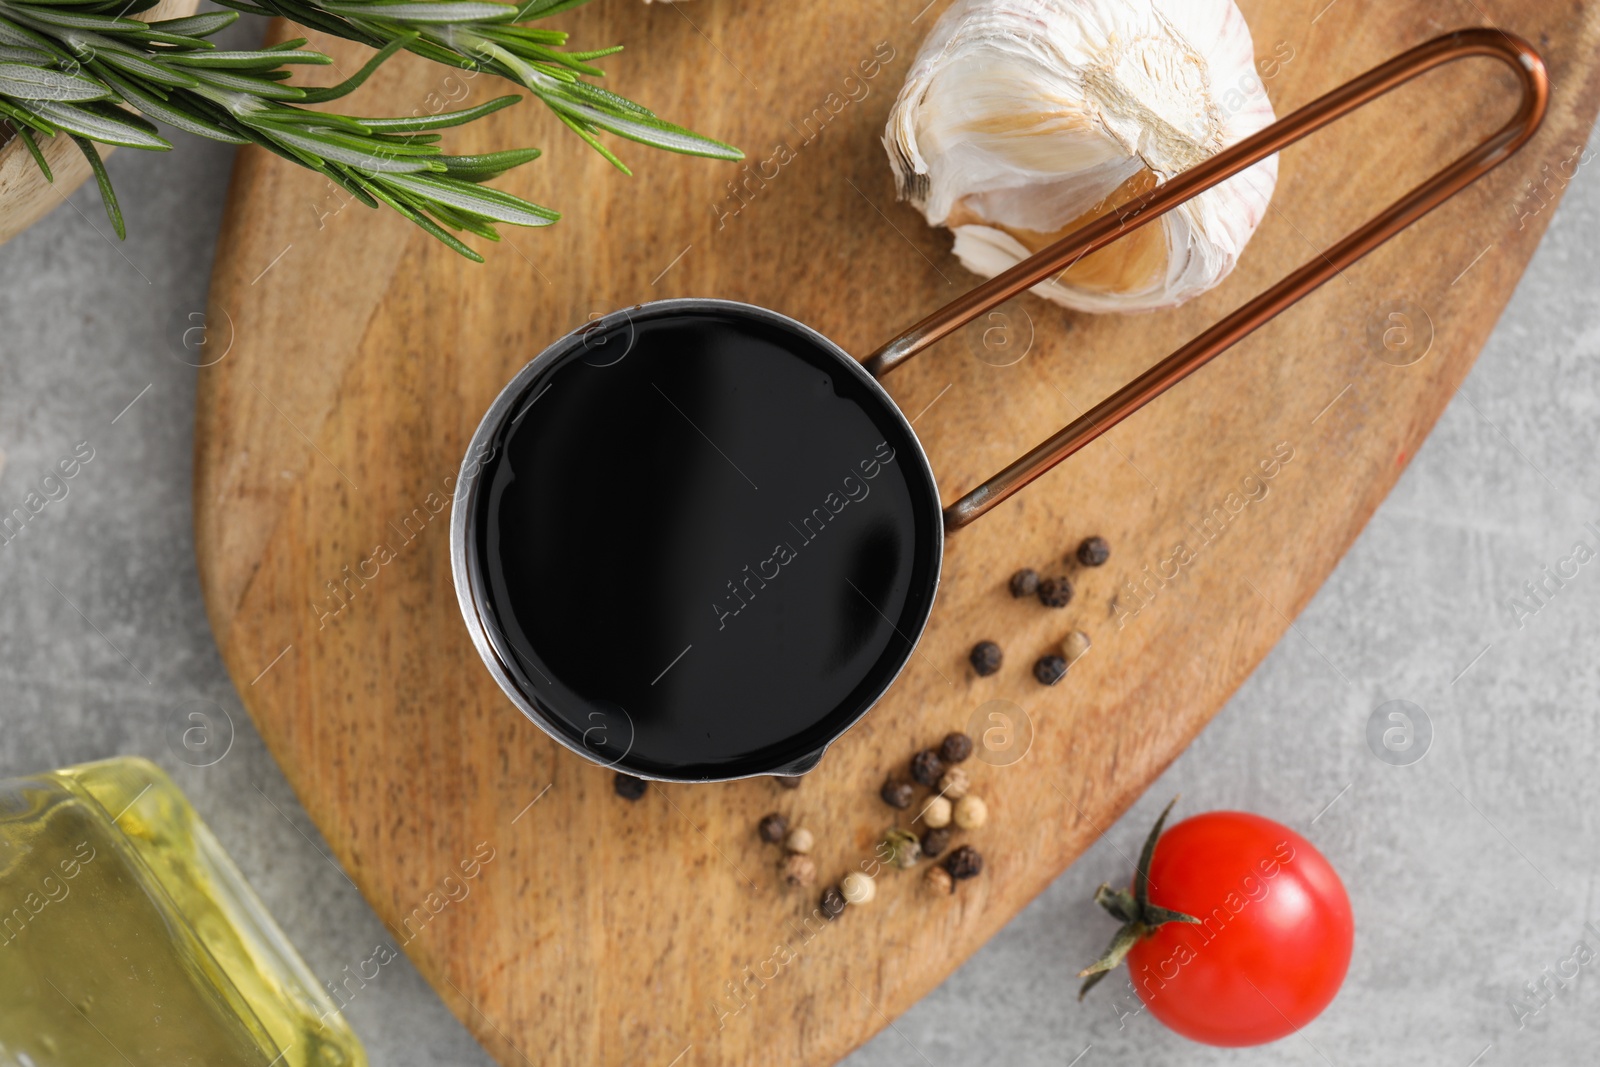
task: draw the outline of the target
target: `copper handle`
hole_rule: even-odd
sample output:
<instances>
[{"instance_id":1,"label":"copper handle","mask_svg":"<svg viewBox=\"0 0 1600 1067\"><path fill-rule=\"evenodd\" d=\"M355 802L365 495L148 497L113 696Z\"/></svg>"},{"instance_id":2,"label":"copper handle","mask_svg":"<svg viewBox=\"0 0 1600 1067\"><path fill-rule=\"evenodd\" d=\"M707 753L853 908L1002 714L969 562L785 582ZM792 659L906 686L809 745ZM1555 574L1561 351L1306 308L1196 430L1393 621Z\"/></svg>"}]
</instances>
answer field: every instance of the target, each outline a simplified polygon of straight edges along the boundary
<instances>
[{"instance_id":1,"label":"copper handle","mask_svg":"<svg viewBox=\"0 0 1600 1067\"><path fill-rule=\"evenodd\" d=\"M1148 193L1119 206L936 311L865 359L865 368L877 378L966 323L1197 195L1387 92L1440 65L1469 56L1489 56L1505 62L1519 77L1522 98L1516 115L1498 131L1326 251L1185 344L943 511L947 531L965 526L1124 419L1515 153L1538 130L1548 106L1549 79L1541 57L1524 39L1491 28L1471 28L1443 35L1405 52L1332 91Z\"/></svg>"}]
</instances>

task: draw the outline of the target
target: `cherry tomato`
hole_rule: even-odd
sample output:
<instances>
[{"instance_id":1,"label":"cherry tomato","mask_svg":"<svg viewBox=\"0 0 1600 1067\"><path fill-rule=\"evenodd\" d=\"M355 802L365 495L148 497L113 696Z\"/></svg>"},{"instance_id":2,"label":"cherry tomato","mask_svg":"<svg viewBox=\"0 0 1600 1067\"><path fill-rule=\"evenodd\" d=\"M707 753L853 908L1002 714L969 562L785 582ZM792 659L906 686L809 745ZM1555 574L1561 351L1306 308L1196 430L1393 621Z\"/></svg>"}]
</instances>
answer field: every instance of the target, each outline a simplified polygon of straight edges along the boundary
<instances>
[{"instance_id":1,"label":"cherry tomato","mask_svg":"<svg viewBox=\"0 0 1600 1067\"><path fill-rule=\"evenodd\" d=\"M1285 826L1249 813L1220 811L1197 815L1172 826L1158 840L1150 867L1149 902L1196 917L1201 923L1168 922L1134 947L1126 956L1136 993L1153 1014L1171 1029L1195 1041L1222 1046L1256 1045L1286 1037L1311 1021L1333 1000L1345 977L1352 952L1353 918L1348 896L1334 868L1309 842Z\"/></svg>"}]
</instances>

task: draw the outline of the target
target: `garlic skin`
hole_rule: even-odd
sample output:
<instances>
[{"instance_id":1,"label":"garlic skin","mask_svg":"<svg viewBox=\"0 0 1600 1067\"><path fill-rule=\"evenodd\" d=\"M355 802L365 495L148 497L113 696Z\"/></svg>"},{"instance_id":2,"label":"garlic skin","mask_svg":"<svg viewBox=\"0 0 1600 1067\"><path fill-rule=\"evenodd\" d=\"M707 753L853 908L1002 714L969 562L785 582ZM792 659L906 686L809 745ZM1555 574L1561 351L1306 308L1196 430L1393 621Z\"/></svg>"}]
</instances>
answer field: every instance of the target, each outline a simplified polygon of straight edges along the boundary
<instances>
[{"instance_id":1,"label":"garlic skin","mask_svg":"<svg viewBox=\"0 0 1600 1067\"><path fill-rule=\"evenodd\" d=\"M958 0L939 20L921 47L890 114L884 139L901 198L910 200L932 224L954 232L954 253L969 271L991 277L1083 225L1106 207L1144 193L1275 120L1272 106L1256 69L1250 31L1233 0ZM1275 155L1034 287L1034 293L1070 308L1092 312L1128 312L1173 307L1206 291L1226 277L1265 213L1277 178Z\"/></svg>"}]
</instances>

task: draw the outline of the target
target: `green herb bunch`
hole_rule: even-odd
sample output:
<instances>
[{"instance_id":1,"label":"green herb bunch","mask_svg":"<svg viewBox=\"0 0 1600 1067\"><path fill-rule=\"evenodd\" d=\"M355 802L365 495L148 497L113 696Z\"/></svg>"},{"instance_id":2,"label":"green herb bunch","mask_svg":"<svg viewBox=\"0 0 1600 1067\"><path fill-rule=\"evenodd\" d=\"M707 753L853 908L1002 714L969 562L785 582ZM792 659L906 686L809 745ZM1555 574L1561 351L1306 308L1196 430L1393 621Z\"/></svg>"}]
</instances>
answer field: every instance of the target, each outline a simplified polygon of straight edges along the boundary
<instances>
[{"instance_id":1,"label":"green herb bunch","mask_svg":"<svg viewBox=\"0 0 1600 1067\"><path fill-rule=\"evenodd\" d=\"M675 152L725 159L741 159L739 150L663 121L641 106L581 79L602 75L590 62L619 50L565 52L565 33L520 25L574 8L586 0L531 0L521 8L479 0L221 0L238 11L277 16L378 49L358 72L331 88L303 88L287 84L291 65L328 65L330 57L304 48L304 38L253 51L223 51L207 39L240 17L232 10L148 23L126 16L150 9L158 0L0 0L0 117L14 127L48 180L53 178L36 138L68 135L87 157L115 232L125 237L123 217L96 144L153 150L170 149L154 122L230 144L255 144L324 175L371 208L385 203L467 258L483 260L451 231L498 240L496 225L543 226L560 218L555 211L480 184L540 155L532 147L468 156L444 154L437 130L465 124L518 101L507 95L472 108L422 117L362 118L304 108L340 98L358 88L380 64L401 49L459 68L496 74L526 87L575 132L626 174L628 169L597 139L601 130Z\"/></svg>"}]
</instances>

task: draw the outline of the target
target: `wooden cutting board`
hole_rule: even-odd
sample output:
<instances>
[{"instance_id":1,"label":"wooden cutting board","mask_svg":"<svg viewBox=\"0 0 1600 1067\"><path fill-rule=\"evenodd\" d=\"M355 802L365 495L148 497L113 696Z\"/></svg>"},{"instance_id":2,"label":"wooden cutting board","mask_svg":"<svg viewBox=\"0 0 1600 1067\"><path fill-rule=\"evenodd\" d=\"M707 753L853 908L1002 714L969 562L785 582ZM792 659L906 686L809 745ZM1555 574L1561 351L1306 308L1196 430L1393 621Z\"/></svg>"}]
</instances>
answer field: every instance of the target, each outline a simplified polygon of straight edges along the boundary
<instances>
[{"instance_id":1,"label":"wooden cutting board","mask_svg":"<svg viewBox=\"0 0 1600 1067\"><path fill-rule=\"evenodd\" d=\"M346 205L323 181L254 150L240 153L214 278L199 399L195 496L198 557L213 629L246 706L336 856L449 1006L502 1064L833 1062L936 985L1077 857L1182 749L1284 633L1388 491L1470 368L1576 167L1599 100L1597 4L1500 0L1244 2L1280 115L1406 47L1449 29L1491 20L1543 48L1556 91L1545 129L1518 157L970 529L949 539L944 585L920 653L890 695L791 793L768 781L653 788L635 804L613 795L611 775L556 747L509 705L479 664L458 615L447 562L450 481L481 412L519 365L593 315L658 296L711 295L763 304L808 321L859 355L974 282L912 210L896 204L879 132L918 42L940 9L916 0L781 5L712 0L669 6L602 0L559 19L583 48L625 42L609 84L671 117L745 147L754 177L730 200L740 168L613 145L639 173L625 179L529 102L451 138L457 152L531 142L548 154L498 184L566 212L553 229L514 232L475 267L389 214ZM948 501L1338 236L1511 114L1513 82L1496 64L1481 60L1441 70L1286 153L1272 212L1222 288L1176 311L1134 318L1075 316L1028 296L1007 308L1009 366L974 327L892 375L887 384L922 435ZM754 824L771 810L815 831L820 872L834 880L864 859L897 814L876 799L884 774L995 700L1031 725L1031 751L1014 765L969 764L992 819L973 837L988 870L950 899L923 896L917 873L885 873L874 905L807 927L817 893L784 890ZM360 113L430 112L504 91L402 58L355 97ZM1079 595L1063 612L1008 597L1005 578L1023 564L1049 572L1088 533L1110 540L1111 563L1075 576ZM1039 687L1028 667L1075 626L1091 633L1095 648L1057 688ZM965 663L970 646L988 637L1005 646L1004 671L980 680ZM363 50L320 40L348 72Z\"/></svg>"}]
</instances>

